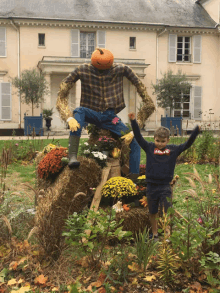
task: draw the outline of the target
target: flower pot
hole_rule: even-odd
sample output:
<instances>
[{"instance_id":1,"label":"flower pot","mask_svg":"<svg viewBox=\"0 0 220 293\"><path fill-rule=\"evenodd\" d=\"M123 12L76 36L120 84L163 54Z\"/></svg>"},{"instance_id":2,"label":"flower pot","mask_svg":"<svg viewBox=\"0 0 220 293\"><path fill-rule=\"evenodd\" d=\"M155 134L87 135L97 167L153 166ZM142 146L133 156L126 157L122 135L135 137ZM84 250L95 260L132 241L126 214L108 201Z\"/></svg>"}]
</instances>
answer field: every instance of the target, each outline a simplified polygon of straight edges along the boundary
<instances>
[{"instance_id":1,"label":"flower pot","mask_svg":"<svg viewBox=\"0 0 220 293\"><path fill-rule=\"evenodd\" d=\"M51 126L51 122L52 118L45 118L47 130L49 131Z\"/></svg>"}]
</instances>

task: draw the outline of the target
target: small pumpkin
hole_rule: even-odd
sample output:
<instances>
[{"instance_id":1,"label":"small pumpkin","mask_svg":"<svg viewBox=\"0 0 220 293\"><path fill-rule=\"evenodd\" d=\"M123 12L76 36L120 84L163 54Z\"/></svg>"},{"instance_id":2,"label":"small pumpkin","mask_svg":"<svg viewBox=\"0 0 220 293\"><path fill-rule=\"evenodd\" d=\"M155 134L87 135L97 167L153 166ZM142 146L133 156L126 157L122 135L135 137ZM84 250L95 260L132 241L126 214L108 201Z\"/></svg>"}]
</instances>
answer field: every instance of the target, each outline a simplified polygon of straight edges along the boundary
<instances>
[{"instance_id":1,"label":"small pumpkin","mask_svg":"<svg viewBox=\"0 0 220 293\"><path fill-rule=\"evenodd\" d=\"M98 48L92 53L91 60L91 64L95 67L102 70L108 69L112 66L114 59L114 57L112 53L108 50L103 48L103 49Z\"/></svg>"},{"instance_id":2,"label":"small pumpkin","mask_svg":"<svg viewBox=\"0 0 220 293\"><path fill-rule=\"evenodd\" d=\"M121 153L121 150L117 148L114 148L111 154L113 158L119 158Z\"/></svg>"}]
</instances>

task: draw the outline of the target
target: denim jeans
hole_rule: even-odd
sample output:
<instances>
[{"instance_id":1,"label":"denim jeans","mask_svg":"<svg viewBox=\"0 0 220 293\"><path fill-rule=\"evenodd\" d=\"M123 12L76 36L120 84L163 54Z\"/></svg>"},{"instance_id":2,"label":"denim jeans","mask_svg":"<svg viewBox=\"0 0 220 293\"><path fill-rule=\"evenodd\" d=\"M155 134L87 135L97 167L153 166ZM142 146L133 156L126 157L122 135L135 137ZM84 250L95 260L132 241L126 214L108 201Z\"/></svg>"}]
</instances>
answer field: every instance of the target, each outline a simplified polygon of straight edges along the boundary
<instances>
[{"instance_id":1,"label":"denim jeans","mask_svg":"<svg viewBox=\"0 0 220 293\"><path fill-rule=\"evenodd\" d=\"M116 116L113 109L109 109L103 112L97 112L88 108L84 107L78 107L73 111L74 117L80 125L81 126L78 130L74 132L70 132L70 135L79 136L81 136L81 132L83 127L87 123L95 124L97 127L110 130L111 131L121 137L121 131L125 132L128 128L125 124L124 125L120 119L117 115ZM131 148L129 162L130 173L139 174L140 154L140 147L135 139L134 137L130 145L130 150ZM118 117L119 119L118 123L114 124L113 125L112 120L116 117Z\"/></svg>"}]
</instances>

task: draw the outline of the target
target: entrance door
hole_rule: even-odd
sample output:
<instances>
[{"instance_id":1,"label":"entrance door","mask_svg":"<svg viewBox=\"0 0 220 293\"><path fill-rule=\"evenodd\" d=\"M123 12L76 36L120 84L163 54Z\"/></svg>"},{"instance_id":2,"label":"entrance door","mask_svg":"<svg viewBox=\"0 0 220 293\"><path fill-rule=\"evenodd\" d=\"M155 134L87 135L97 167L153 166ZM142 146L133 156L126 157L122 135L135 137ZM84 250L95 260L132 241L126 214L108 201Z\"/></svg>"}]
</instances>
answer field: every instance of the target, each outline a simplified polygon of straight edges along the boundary
<instances>
[{"instance_id":1,"label":"entrance door","mask_svg":"<svg viewBox=\"0 0 220 293\"><path fill-rule=\"evenodd\" d=\"M81 32L80 33L80 58L91 58L91 56L95 49L95 33Z\"/></svg>"}]
</instances>

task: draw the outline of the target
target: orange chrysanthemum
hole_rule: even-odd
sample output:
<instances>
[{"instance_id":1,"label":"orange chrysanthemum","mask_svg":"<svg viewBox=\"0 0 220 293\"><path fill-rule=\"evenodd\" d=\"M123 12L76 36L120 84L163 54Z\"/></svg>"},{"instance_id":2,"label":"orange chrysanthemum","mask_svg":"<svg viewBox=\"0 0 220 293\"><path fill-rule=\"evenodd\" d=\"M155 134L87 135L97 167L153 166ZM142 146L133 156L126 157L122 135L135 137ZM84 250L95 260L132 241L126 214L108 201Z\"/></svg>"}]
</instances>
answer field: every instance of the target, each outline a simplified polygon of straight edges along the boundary
<instances>
[{"instance_id":1,"label":"orange chrysanthemum","mask_svg":"<svg viewBox=\"0 0 220 293\"><path fill-rule=\"evenodd\" d=\"M38 173L39 177L43 179L47 179L50 176L57 173L61 170L63 166L62 165L61 160L63 157L67 157L67 153L66 152L67 148L59 147L61 148L57 148L53 149L47 154L44 157L40 162L38 166Z\"/></svg>"}]
</instances>

